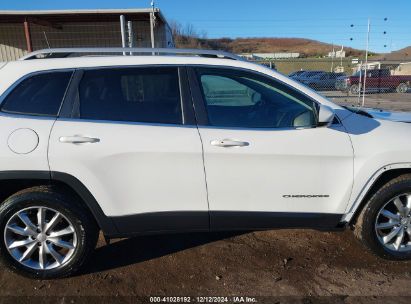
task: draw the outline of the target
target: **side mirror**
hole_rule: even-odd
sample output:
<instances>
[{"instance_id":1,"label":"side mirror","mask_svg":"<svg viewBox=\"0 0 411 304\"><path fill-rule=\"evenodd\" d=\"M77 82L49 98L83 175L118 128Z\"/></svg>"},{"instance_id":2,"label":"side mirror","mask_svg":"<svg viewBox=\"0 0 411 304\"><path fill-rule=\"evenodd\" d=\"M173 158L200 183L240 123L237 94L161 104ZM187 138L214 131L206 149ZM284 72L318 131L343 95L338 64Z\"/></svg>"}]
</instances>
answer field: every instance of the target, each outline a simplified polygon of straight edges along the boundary
<instances>
[{"instance_id":1,"label":"side mirror","mask_svg":"<svg viewBox=\"0 0 411 304\"><path fill-rule=\"evenodd\" d=\"M331 107L324 105L320 104L318 114L318 126L326 126L330 125L333 121L335 116L335 112L334 111Z\"/></svg>"}]
</instances>

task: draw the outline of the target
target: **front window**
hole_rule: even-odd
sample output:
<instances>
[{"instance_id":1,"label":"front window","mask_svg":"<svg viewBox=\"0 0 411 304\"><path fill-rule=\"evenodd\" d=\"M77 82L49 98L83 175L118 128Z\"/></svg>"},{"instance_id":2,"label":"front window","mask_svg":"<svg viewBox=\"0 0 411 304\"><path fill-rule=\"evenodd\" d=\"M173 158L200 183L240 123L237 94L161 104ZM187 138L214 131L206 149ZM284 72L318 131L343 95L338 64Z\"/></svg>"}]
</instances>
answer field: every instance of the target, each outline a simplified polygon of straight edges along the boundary
<instances>
[{"instance_id":1,"label":"front window","mask_svg":"<svg viewBox=\"0 0 411 304\"><path fill-rule=\"evenodd\" d=\"M272 79L249 72L229 69L213 69L199 68L197 71L203 94L208 115L210 125L214 126L225 127L270 128L311 127L315 125L315 106L313 101L304 95L284 84L277 82Z\"/></svg>"}]
</instances>

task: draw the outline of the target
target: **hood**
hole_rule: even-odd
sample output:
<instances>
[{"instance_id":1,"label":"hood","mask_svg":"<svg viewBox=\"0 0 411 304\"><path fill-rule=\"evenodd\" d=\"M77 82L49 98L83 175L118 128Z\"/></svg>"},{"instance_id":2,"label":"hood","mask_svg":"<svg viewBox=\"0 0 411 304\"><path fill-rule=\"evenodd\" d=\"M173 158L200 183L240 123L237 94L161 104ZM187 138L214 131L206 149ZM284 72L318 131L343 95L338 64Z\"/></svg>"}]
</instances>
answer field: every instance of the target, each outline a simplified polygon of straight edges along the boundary
<instances>
[{"instance_id":1,"label":"hood","mask_svg":"<svg viewBox=\"0 0 411 304\"><path fill-rule=\"evenodd\" d=\"M366 112L376 119L389 120L389 121L404 122L411 123L411 112L388 111L387 110L371 108L358 108Z\"/></svg>"}]
</instances>

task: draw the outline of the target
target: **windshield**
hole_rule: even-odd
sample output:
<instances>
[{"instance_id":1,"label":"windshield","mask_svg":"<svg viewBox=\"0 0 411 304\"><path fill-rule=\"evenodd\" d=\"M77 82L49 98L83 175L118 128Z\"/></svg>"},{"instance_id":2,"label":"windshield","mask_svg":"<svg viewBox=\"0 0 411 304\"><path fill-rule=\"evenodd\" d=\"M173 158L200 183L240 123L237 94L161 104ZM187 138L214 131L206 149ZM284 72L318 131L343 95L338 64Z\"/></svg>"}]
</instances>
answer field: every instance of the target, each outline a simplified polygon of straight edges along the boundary
<instances>
[{"instance_id":1,"label":"windshield","mask_svg":"<svg viewBox=\"0 0 411 304\"><path fill-rule=\"evenodd\" d=\"M364 71L359 71L355 72L352 76L354 76L359 77L361 73L361 77L362 76Z\"/></svg>"}]
</instances>

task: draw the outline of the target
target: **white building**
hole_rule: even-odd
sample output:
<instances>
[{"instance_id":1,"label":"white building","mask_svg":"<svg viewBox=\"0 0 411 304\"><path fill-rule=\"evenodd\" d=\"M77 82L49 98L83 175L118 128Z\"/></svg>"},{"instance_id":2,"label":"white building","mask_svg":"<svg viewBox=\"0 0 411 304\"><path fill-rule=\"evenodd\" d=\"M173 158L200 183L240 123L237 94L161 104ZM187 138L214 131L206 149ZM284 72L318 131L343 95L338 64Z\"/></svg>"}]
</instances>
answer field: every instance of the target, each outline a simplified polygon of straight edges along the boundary
<instances>
[{"instance_id":1,"label":"white building","mask_svg":"<svg viewBox=\"0 0 411 304\"><path fill-rule=\"evenodd\" d=\"M328 57L333 58L345 58L346 56L346 52L342 50L340 50L338 51L329 52L328 54Z\"/></svg>"},{"instance_id":2,"label":"white building","mask_svg":"<svg viewBox=\"0 0 411 304\"><path fill-rule=\"evenodd\" d=\"M405 63L400 63L398 67L393 70L393 75L411 75L411 62L407 62Z\"/></svg>"},{"instance_id":3,"label":"white building","mask_svg":"<svg viewBox=\"0 0 411 304\"><path fill-rule=\"evenodd\" d=\"M298 58L300 57L300 53L291 53L284 52L280 53L255 53L241 54L239 55L247 59L258 60L280 59L287 59Z\"/></svg>"}]
</instances>

